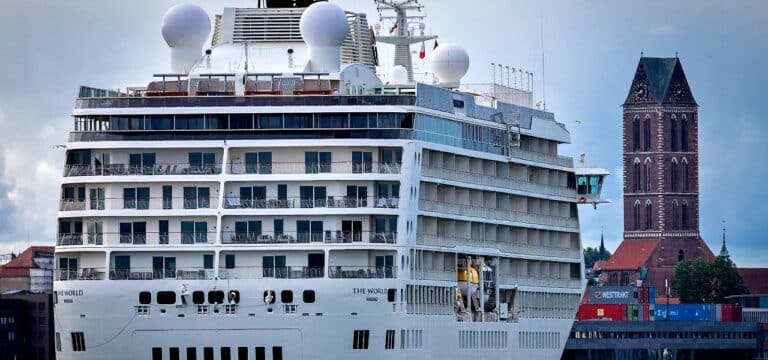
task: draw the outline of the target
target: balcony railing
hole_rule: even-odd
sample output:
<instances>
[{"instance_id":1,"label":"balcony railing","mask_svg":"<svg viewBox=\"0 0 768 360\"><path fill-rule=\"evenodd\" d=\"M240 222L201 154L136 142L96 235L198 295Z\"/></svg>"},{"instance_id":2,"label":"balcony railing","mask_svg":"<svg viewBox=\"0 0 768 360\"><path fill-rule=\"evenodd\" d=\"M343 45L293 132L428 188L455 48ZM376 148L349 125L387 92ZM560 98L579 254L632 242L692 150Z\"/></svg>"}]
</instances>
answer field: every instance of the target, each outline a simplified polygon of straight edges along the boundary
<instances>
[{"instance_id":1,"label":"balcony railing","mask_svg":"<svg viewBox=\"0 0 768 360\"><path fill-rule=\"evenodd\" d=\"M385 278L396 278L396 267L392 266L331 266L329 269L329 277L332 278L358 279Z\"/></svg>"},{"instance_id":2,"label":"balcony railing","mask_svg":"<svg viewBox=\"0 0 768 360\"><path fill-rule=\"evenodd\" d=\"M211 231L207 232L188 232L126 232L122 233L118 232L84 233L62 233L58 234L57 240L57 246L79 245L83 245L84 237L87 245L101 245L105 244L116 245L154 245L177 244L187 245L200 244L211 244L215 242L216 236L216 232Z\"/></svg>"},{"instance_id":3,"label":"balcony railing","mask_svg":"<svg viewBox=\"0 0 768 360\"><path fill-rule=\"evenodd\" d=\"M127 209L144 210L199 209L218 208L218 196L212 196L208 198L168 197L152 197L144 199L106 198L77 201L66 199L60 201L59 211L65 211L102 210L122 210Z\"/></svg>"},{"instance_id":4,"label":"balcony railing","mask_svg":"<svg viewBox=\"0 0 768 360\"><path fill-rule=\"evenodd\" d=\"M431 177L464 182L472 184L476 184L499 187L515 190L566 197L576 199L576 190L562 186L545 185L521 180L514 179L507 177L487 175L476 173L425 166L422 169L422 176Z\"/></svg>"},{"instance_id":5,"label":"balcony railing","mask_svg":"<svg viewBox=\"0 0 768 360\"><path fill-rule=\"evenodd\" d=\"M334 230L323 230L325 231L291 232L286 231L280 232L247 232L227 231L223 232L222 243L227 244L299 244L322 243L356 243L365 240L369 243L378 243L395 244L397 233L393 232L348 231Z\"/></svg>"},{"instance_id":6,"label":"balcony railing","mask_svg":"<svg viewBox=\"0 0 768 360\"><path fill-rule=\"evenodd\" d=\"M252 209L268 209L291 208L363 208L367 207L384 208L397 208L399 205L399 197L354 197L340 196L342 197L330 196L323 198L289 197L285 198L268 197L264 198L242 198L238 196L227 195L224 204L224 208L231 209L237 209L241 208Z\"/></svg>"},{"instance_id":7,"label":"balcony railing","mask_svg":"<svg viewBox=\"0 0 768 360\"><path fill-rule=\"evenodd\" d=\"M397 174L401 173L401 164L394 162L376 162L368 164L363 163L349 162L308 163L304 162L273 162L268 165L256 165L239 162L228 164L230 174L304 174L333 173L354 174L358 173Z\"/></svg>"},{"instance_id":8,"label":"balcony railing","mask_svg":"<svg viewBox=\"0 0 768 360\"><path fill-rule=\"evenodd\" d=\"M105 273L104 268L82 268L78 269L56 269L54 272L54 280L58 281L77 280L103 280L105 277Z\"/></svg>"},{"instance_id":9,"label":"balcony railing","mask_svg":"<svg viewBox=\"0 0 768 360\"><path fill-rule=\"evenodd\" d=\"M495 219L507 221L512 221L530 224L553 226L572 228L578 228L578 220L573 218L529 213L509 210L502 210L469 205L465 205L453 204L429 200L419 199L419 208L422 210L440 212L451 214Z\"/></svg>"},{"instance_id":10,"label":"balcony railing","mask_svg":"<svg viewBox=\"0 0 768 360\"><path fill-rule=\"evenodd\" d=\"M512 253L564 258L579 259L581 253L578 249L550 246L540 246L516 243L509 240L487 240L453 236L446 236L418 233L416 238L418 244L449 247L460 246L472 246L496 248L502 251Z\"/></svg>"},{"instance_id":11,"label":"balcony railing","mask_svg":"<svg viewBox=\"0 0 768 360\"><path fill-rule=\"evenodd\" d=\"M59 209L61 211L78 211L85 210L86 204L85 200L67 199L60 200Z\"/></svg>"},{"instance_id":12,"label":"balcony railing","mask_svg":"<svg viewBox=\"0 0 768 360\"><path fill-rule=\"evenodd\" d=\"M127 164L118 164L102 165L98 166L86 164L71 164L65 165L63 176L67 177L78 176L116 176L139 175L212 175L221 173L221 165L213 164L166 163L159 164L139 166Z\"/></svg>"},{"instance_id":13,"label":"balcony railing","mask_svg":"<svg viewBox=\"0 0 768 360\"><path fill-rule=\"evenodd\" d=\"M509 156L515 158L536 162L540 162L558 166L566 167L570 168L573 167L573 158L569 157L546 153L527 150L517 147L511 147L510 149Z\"/></svg>"},{"instance_id":14,"label":"balcony railing","mask_svg":"<svg viewBox=\"0 0 768 360\"><path fill-rule=\"evenodd\" d=\"M581 280L579 279L552 277L521 276L512 274L500 273L499 276L499 281L501 284L512 285L524 285L533 286L554 287L581 288Z\"/></svg>"},{"instance_id":15,"label":"balcony railing","mask_svg":"<svg viewBox=\"0 0 768 360\"><path fill-rule=\"evenodd\" d=\"M109 274L110 280L152 280L167 279L190 280L197 280L214 279L214 269L196 268L185 268L182 269L171 268L141 268L119 269L114 268L110 269Z\"/></svg>"},{"instance_id":16,"label":"balcony railing","mask_svg":"<svg viewBox=\"0 0 768 360\"><path fill-rule=\"evenodd\" d=\"M219 268L219 278L224 279L252 279L265 278L288 279L297 279L320 278L324 277L324 271L323 267L294 266L276 267L241 267L237 266L233 268Z\"/></svg>"}]
</instances>

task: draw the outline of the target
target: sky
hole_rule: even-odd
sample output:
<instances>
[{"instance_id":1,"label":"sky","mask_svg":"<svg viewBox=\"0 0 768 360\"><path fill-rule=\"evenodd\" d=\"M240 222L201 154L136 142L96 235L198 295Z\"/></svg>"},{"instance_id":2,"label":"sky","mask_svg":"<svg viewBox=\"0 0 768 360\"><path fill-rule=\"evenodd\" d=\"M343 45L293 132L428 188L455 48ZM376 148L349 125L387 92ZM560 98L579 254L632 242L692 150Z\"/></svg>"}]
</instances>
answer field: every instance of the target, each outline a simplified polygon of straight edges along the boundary
<instances>
[{"instance_id":1,"label":"sky","mask_svg":"<svg viewBox=\"0 0 768 360\"><path fill-rule=\"evenodd\" d=\"M700 167L700 211L702 236L715 252L719 251L724 219L726 223L728 244L732 258L741 267L768 266L768 221L760 214L768 214L768 159L768 109L765 105L768 85L768 1L647 1L637 2L606 0L516 1L421 0L427 13L426 28L439 36L439 43L459 43L467 49L472 63L464 81L477 83L490 81L490 62L525 69L535 74L535 94L571 132L572 144L561 146L561 153L575 158L584 151L588 164L604 167L613 173L604 187L604 194L615 202L594 209L580 208L582 239L585 246L597 246L603 228L607 247L613 251L621 241L623 228L621 174L621 109L641 53L654 57L679 56L699 107ZM54 243L64 150L56 146L64 144L73 125L70 115L80 84L113 89L147 85L153 74L169 70L169 51L161 36L160 23L165 10L182 1L162 0L108 1L25 1L0 1L0 235L0 254L23 249L30 244ZM373 0L336 0L344 9L367 13L370 25L379 20ZM207 10L211 18L225 6L255 6L256 1L192 1ZM385 64L391 62L392 50L380 45L380 57Z\"/></svg>"}]
</instances>

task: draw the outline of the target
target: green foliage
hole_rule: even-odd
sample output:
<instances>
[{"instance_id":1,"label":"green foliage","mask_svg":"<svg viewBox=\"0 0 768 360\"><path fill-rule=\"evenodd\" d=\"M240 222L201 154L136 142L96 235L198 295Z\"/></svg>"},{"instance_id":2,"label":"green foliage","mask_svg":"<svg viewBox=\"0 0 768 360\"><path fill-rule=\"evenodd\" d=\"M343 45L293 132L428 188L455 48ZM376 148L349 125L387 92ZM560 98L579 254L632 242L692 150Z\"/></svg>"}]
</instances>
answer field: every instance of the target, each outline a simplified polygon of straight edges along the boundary
<instances>
[{"instance_id":1,"label":"green foliage","mask_svg":"<svg viewBox=\"0 0 768 360\"><path fill-rule=\"evenodd\" d=\"M595 261L599 259L599 247L586 247L583 251L584 255L584 259L585 267L589 268L593 266ZM606 252L606 260L610 258L611 254L607 249Z\"/></svg>"},{"instance_id":2,"label":"green foliage","mask_svg":"<svg viewBox=\"0 0 768 360\"><path fill-rule=\"evenodd\" d=\"M708 261L701 258L690 261L681 261L677 266L670 285L683 303L724 303L726 296L748 293L748 289L743 285L743 280L732 261L726 258L719 257L712 261Z\"/></svg>"}]
</instances>

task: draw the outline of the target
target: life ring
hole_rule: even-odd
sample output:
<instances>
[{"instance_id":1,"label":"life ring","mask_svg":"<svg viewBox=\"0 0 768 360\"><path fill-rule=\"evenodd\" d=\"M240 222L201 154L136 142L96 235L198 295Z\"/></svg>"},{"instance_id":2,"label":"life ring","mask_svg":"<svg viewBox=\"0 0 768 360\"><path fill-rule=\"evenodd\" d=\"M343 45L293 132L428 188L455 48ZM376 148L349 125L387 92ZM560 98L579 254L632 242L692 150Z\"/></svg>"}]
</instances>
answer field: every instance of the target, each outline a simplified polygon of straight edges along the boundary
<instances>
[{"instance_id":1,"label":"life ring","mask_svg":"<svg viewBox=\"0 0 768 360\"><path fill-rule=\"evenodd\" d=\"M583 204L587 202L587 198L583 196L578 199L578 202L582 204Z\"/></svg>"}]
</instances>

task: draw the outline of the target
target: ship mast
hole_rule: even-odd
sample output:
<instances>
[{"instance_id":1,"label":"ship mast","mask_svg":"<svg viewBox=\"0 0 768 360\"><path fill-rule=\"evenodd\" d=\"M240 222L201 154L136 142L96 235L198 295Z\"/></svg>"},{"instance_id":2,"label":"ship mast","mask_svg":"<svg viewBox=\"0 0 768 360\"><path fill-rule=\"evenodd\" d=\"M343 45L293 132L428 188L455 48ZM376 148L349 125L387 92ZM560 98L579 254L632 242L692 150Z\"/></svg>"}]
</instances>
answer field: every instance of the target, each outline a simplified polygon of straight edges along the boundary
<instances>
[{"instance_id":1,"label":"ship mast","mask_svg":"<svg viewBox=\"0 0 768 360\"><path fill-rule=\"evenodd\" d=\"M389 35L381 36L376 37L377 42L395 45L394 65L402 65L407 71L409 81L413 81L413 70L410 49L410 45L429 40L436 39L437 35L424 35L425 26L421 21L426 17L420 13L423 7L418 0L407 0L403 1L385 0L375 0L379 14L379 20L391 20L395 22L389 29ZM416 35L410 31L409 25L419 23L420 34ZM382 13L389 10L394 12L395 16L383 16ZM416 10L417 15L408 15L407 10Z\"/></svg>"}]
</instances>

